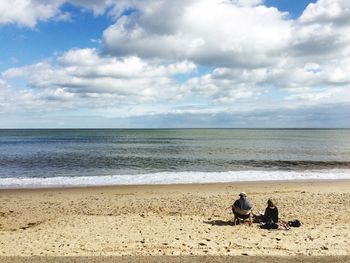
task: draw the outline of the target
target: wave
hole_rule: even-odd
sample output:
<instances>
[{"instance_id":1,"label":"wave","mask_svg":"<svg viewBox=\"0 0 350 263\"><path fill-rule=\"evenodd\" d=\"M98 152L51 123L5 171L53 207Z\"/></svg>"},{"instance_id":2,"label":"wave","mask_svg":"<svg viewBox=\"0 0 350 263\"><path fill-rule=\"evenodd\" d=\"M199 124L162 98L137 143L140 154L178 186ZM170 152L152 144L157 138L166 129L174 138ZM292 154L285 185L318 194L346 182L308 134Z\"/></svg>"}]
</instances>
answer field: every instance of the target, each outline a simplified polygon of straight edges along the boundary
<instances>
[{"instance_id":1,"label":"wave","mask_svg":"<svg viewBox=\"0 0 350 263\"><path fill-rule=\"evenodd\" d=\"M350 170L344 169L330 169L328 170L289 171L255 171L257 170L243 171L215 172L164 172L144 174L99 176L84 176L66 177L32 178L28 177L16 178L0 178L0 189L35 188L68 187L100 186L113 185L129 185L152 184L178 184L201 183L217 183L232 182L255 181L270 181L281 180L285 181L296 180L325 180L350 179Z\"/></svg>"},{"instance_id":2,"label":"wave","mask_svg":"<svg viewBox=\"0 0 350 263\"><path fill-rule=\"evenodd\" d=\"M63 167L76 169L77 167L90 168L98 168L103 167L107 169L118 169L127 167L137 171L146 169L166 170L174 168L179 169L185 167L190 170L204 167L204 169L217 170L221 172L230 170L255 169L281 169L287 170L291 169L295 170L310 169L350 169L350 161L328 160L324 161L312 160L231 160L216 158L169 157L165 156L151 156L117 155L119 156L99 156L87 151L87 153L60 153L48 155L44 153L28 156L9 155L5 156L0 156L0 171L7 167L11 168L18 167L16 168L32 169L61 168Z\"/></svg>"}]
</instances>

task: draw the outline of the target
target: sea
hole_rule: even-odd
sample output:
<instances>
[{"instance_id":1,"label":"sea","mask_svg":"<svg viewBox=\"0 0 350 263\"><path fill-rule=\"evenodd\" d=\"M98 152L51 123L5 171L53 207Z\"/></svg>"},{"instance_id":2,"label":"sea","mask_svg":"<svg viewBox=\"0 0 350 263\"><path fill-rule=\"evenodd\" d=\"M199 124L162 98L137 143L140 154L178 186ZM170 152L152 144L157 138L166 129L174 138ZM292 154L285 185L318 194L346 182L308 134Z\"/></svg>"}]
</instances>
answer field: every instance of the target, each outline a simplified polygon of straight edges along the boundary
<instances>
[{"instance_id":1,"label":"sea","mask_svg":"<svg viewBox=\"0 0 350 263\"><path fill-rule=\"evenodd\" d=\"M0 134L0 189L15 188L34 188L109 185L204 183L250 181L291 180L321 180L350 179L350 129L37 129L19 130L1 129Z\"/></svg>"}]
</instances>

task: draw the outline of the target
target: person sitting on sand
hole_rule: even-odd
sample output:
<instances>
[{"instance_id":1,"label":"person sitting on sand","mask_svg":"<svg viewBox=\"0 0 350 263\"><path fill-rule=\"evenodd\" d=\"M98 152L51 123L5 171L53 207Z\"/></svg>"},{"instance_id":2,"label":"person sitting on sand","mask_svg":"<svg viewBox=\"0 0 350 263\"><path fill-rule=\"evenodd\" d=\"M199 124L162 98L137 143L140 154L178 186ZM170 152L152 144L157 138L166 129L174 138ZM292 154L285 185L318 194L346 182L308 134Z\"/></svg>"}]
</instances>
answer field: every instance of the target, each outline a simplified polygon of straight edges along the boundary
<instances>
[{"instance_id":1,"label":"person sitting on sand","mask_svg":"<svg viewBox=\"0 0 350 263\"><path fill-rule=\"evenodd\" d=\"M261 228L266 229L273 229L288 230L289 228L285 223L281 222L279 222L279 218L278 209L272 199L268 199L267 204L267 206L265 210L265 213L255 217L255 221L256 220L264 222L260 225Z\"/></svg>"},{"instance_id":2,"label":"person sitting on sand","mask_svg":"<svg viewBox=\"0 0 350 263\"><path fill-rule=\"evenodd\" d=\"M277 224L279 220L278 208L277 207L274 203L272 199L268 199L267 204L267 208L266 206L265 212L263 216L263 220L266 224L268 222L270 223Z\"/></svg>"},{"instance_id":3,"label":"person sitting on sand","mask_svg":"<svg viewBox=\"0 0 350 263\"><path fill-rule=\"evenodd\" d=\"M252 205L247 196L245 192L242 192L239 194L240 198L235 201L232 206L232 210L234 215L234 224L235 224L240 221L238 220L241 219L245 220L249 219L249 223L251 224L252 222L251 218L252 214L251 209L252 209Z\"/></svg>"}]
</instances>

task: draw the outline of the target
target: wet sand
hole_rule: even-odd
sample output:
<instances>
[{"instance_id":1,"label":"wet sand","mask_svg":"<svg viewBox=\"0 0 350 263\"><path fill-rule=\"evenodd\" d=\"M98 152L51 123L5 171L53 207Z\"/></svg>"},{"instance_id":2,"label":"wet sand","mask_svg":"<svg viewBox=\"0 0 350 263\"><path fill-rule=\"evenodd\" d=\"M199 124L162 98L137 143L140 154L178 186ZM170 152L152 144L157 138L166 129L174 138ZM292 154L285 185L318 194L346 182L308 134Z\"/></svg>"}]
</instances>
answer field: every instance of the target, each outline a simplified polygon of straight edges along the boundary
<instances>
[{"instance_id":1,"label":"wet sand","mask_svg":"<svg viewBox=\"0 0 350 263\"><path fill-rule=\"evenodd\" d=\"M112 262L116 256L124 256L120 262L170 262L185 262L190 259L194 262L228 262L226 256L235 256L235 262L272 262L270 256L277 262L350 262L350 181L321 181L317 182L267 182L215 184L123 186L59 189L0 190L0 262L31 262L25 260L65 262L83 262L85 256L92 256L95 262ZM256 224L250 227L246 224L233 226L230 206L241 190L247 192L253 204L256 212L264 210L267 198L273 197L277 202L281 218L286 221L296 219L302 220L302 227L288 230L263 230ZM245 261L246 257L254 261Z\"/></svg>"}]
</instances>

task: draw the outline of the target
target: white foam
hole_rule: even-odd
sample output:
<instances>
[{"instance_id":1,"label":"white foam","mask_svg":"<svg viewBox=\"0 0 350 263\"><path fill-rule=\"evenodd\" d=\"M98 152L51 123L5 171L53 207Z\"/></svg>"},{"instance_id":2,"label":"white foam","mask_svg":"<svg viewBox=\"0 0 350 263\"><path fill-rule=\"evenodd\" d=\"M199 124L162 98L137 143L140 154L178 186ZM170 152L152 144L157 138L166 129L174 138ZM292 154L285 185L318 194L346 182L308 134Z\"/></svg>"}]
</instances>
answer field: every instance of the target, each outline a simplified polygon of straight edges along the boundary
<instances>
[{"instance_id":1,"label":"white foam","mask_svg":"<svg viewBox=\"0 0 350 263\"><path fill-rule=\"evenodd\" d=\"M33 178L0 178L0 189L17 188L39 188L62 187L93 186L118 185L162 184L177 184L200 183L236 182L249 181L298 180L315 180L350 179L350 170L335 169L329 170L318 170L296 171L240 171L218 172L166 172L146 174L130 175L95 176L65 177Z\"/></svg>"}]
</instances>

